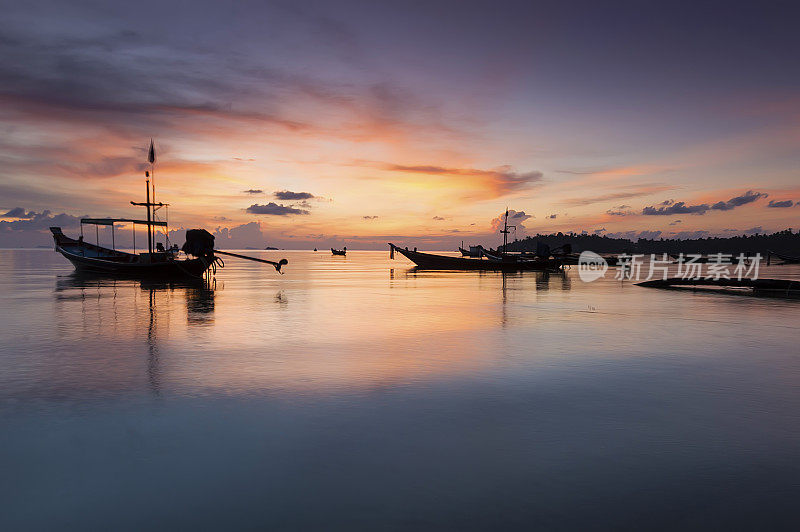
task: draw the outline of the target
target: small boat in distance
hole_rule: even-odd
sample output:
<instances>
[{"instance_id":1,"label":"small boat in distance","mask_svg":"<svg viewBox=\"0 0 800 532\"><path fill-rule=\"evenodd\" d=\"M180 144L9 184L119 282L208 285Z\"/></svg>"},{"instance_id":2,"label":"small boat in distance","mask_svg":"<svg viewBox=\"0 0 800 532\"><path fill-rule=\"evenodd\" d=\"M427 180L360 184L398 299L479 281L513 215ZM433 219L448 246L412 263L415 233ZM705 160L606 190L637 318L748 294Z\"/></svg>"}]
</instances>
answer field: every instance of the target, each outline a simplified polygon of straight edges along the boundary
<instances>
[{"instance_id":1,"label":"small boat in distance","mask_svg":"<svg viewBox=\"0 0 800 532\"><path fill-rule=\"evenodd\" d=\"M347 249L346 246L341 250L336 250L338 249L331 248L331 251L333 255L341 256L345 256L346 254Z\"/></svg>"},{"instance_id":2,"label":"small boat in distance","mask_svg":"<svg viewBox=\"0 0 800 532\"><path fill-rule=\"evenodd\" d=\"M213 249L215 236L203 229L191 229L186 231L186 240L180 251L177 244L170 245L167 221L156 220L155 212L162 208L168 208L169 204L155 202L155 188L152 182L155 159L155 149L151 139L148 157L151 169L145 172L146 182L146 202L140 203L131 201L131 205L147 207L147 216L145 220L122 218L81 218L81 234L78 240L65 236L60 226L49 227L55 243L55 251L60 253L72 263L77 270L131 278L157 278L161 279L200 278L210 268L222 267L224 262L214 254L227 255L272 265L281 273L281 267L289 262L285 259L275 262ZM133 228L133 253L116 250L114 228L117 223L131 224ZM134 228L138 225L145 225L147 229L147 251L136 254L136 233ZM112 248L99 246L99 232L97 228L102 225L111 227ZM96 229L96 244L84 242L83 225L94 225ZM156 228L163 228L166 245L156 241Z\"/></svg>"}]
</instances>

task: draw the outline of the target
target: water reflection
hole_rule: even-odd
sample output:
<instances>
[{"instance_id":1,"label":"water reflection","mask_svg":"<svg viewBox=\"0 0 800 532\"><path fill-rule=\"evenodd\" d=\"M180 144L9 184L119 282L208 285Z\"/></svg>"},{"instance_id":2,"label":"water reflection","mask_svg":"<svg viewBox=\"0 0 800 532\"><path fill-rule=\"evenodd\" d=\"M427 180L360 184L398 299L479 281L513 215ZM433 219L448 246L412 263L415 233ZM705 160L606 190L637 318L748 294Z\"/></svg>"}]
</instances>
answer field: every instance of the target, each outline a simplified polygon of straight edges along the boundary
<instances>
[{"instance_id":1,"label":"water reflection","mask_svg":"<svg viewBox=\"0 0 800 532\"><path fill-rule=\"evenodd\" d=\"M144 339L145 348L147 389L155 396L161 396L163 384L163 364L161 343L169 341L171 321L185 308L186 323L189 328L206 327L214 324L215 295L217 288L215 280L160 281L123 279L74 272L69 275L57 277L55 287L55 312L61 337L72 345L71 349L63 348L64 357L82 365L87 357L98 363L81 372L66 372L60 377L75 380L65 384L65 388L80 388L105 376L105 382L96 384L103 388L126 388L136 381L135 372L137 345ZM114 372L108 372L109 364L114 367ZM68 366L71 361L66 359L64 366Z\"/></svg>"},{"instance_id":2,"label":"water reflection","mask_svg":"<svg viewBox=\"0 0 800 532\"><path fill-rule=\"evenodd\" d=\"M155 288L149 289L149 312L150 318L147 335L148 355L148 365L147 369L149 386L152 392L156 395L160 395L161 388L160 383L159 351L156 341L156 329Z\"/></svg>"},{"instance_id":3,"label":"water reflection","mask_svg":"<svg viewBox=\"0 0 800 532\"><path fill-rule=\"evenodd\" d=\"M723 528L777 529L775 520L791 517L797 497L798 423L800 364L796 352L798 302L649 290L610 280L569 283L574 274L390 271L382 252L353 253L347 264L319 254L296 252L284 277L248 264L231 264L224 270L225 290L212 285L156 284L64 275L68 268L56 254L0 251L0 307L8 310L0 322L0 465L7 479L0 530L51 529L66 521L81 529L147 528L156 514L164 528L376 529L409 514L416 518L407 528L447 529L490 528L631 528L631 524L657 522L663 528L680 529L697 522ZM800 277L800 268L784 273Z\"/></svg>"},{"instance_id":4,"label":"water reflection","mask_svg":"<svg viewBox=\"0 0 800 532\"><path fill-rule=\"evenodd\" d=\"M93 299L110 298L115 301L120 297L120 291L138 289L147 294L151 328L155 325L159 293L167 294L170 302L177 295L182 296L186 303L187 321L190 325L206 325L213 323L214 297L217 290L217 283L215 279L170 281L118 279L106 276L75 272L69 275L57 277L55 291L56 301L67 301L77 299L85 302ZM113 313L113 322L117 321L116 305L112 305ZM165 306L171 303L160 303Z\"/></svg>"}]
</instances>

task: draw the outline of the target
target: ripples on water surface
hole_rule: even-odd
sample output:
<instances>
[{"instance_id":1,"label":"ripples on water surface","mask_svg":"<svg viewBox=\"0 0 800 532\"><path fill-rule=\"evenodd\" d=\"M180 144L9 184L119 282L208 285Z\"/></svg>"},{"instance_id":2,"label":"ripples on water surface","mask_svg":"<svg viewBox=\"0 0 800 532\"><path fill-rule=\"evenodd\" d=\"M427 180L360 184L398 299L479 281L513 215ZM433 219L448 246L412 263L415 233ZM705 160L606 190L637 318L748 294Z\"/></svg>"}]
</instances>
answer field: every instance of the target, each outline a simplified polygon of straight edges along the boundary
<instances>
[{"instance_id":1,"label":"ripples on water surface","mask_svg":"<svg viewBox=\"0 0 800 532\"><path fill-rule=\"evenodd\" d=\"M290 259L284 277L267 267L230 258L211 284L162 284L77 277L63 257L45 250L0 250L2 321L0 325L0 529L274 528L278 529L685 528L793 528L800 489L800 335L797 327L800 301L646 289L608 279L585 285L571 271L564 275L410 271L406 260L389 261L385 252L352 252L345 258L310 252L250 252ZM800 278L800 267L772 266L761 277Z\"/></svg>"}]
</instances>

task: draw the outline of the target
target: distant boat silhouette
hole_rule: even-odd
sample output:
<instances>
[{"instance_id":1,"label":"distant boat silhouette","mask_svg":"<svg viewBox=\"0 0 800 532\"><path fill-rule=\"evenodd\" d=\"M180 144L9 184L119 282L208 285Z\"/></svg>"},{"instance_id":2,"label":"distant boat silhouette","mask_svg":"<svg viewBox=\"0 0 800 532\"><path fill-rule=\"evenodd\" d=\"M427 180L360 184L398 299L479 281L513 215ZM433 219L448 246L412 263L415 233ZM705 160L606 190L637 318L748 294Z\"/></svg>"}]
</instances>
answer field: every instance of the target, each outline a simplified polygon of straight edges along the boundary
<instances>
[{"instance_id":1,"label":"distant boat silhouette","mask_svg":"<svg viewBox=\"0 0 800 532\"><path fill-rule=\"evenodd\" d=\"M493 255L484 251L483 258L475 258L457 257L427 253L401 248L389 242L392 259L395 252L399 253L415 263L420 269L439 270L491 270L510 271L533 270L541 271L548 270L555 270L561 267L563 263L558 259L532 259L524 258L518 255L504 254Z\"/></svg>"},{"instance_id":2,"label":"distant boat silhouette","mask_svg":"<svg viewBox=\"0 0 800 532\"><path fill-rule=\"evenodd\" d=\"M346 255L347 248L345 246L342 250L338 250L333 248L331 248L331 251L333 255L344 256Z\"/></svg>"},{"instance_id":3,"label":"distant boat silhouette","mask_svg":"<svg viewBox=\"0 0 800 532\"><path fill-rule=\"evenodd\" d=\"M562 260L552 257L526 257L519 254L513 254L505 252L507 248L507 237L509 233L509 228L515 228L507 224L509 213L506 209L504 227L500 232L504 235L503 251L491 252L478 245L479 253L477 258L456 257L419 252L416 248L412 251L407 248L403 249L390 243L390 258L394 258L395 251L401 254L416 264L420 269L443 270L499 270L504 271L537 270L542 271L560 269L563 264ZM467 251L460 248L462 252Z\"/></svg>"},{"instance_id":4,"label":"distant boat silhouette","mask_svg":"<svg viewBox=\"0 0 800 532\"><path fill-rule=\"evenodd\" d=\"M316 247L315 247L313 251L315 252L318 251Z\"/></svg>"}]
</instances>

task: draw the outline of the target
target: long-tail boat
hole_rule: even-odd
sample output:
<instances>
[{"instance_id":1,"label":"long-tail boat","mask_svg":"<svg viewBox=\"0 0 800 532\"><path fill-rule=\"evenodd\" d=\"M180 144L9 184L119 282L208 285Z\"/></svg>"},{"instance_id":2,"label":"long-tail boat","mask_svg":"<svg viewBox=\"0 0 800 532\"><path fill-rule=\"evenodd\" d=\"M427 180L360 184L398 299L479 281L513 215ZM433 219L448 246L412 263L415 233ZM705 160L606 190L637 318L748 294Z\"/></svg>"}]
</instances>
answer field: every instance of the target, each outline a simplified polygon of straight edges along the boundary
<instances>
[{"instance_id":1,"label":"long-tail boat","mask_svg":"<svg viewBox=\"0 0 800 532\"><path fill-rule=\"evenodd\" d=\"M60 227L49 227L55 243L55 249L71 262L77 270L132 278L199 278L210 268L214 269L224 264L216 254L231 256L273 265L279 273L282 266L288 263L285 258L275 262L214 249L214 236L204 229L191 229L186 231L186 241L180 251L177 245L169 246L168 222L155 219L155 212L162 208L168 208L169 204L155 201L155 187L152 181L155 159L155 149L151 139L148 159L151 169L145 172L146 182L146 202L140 203L131 201L132 205L146 207L147 215L145 220L122 218L81 218L81 236L77 239L66 237ZM116 250L114 228L117 223L131 224L133 228L133 253ZM136 225L145 225L147 229L147 251L136 253ZM99 243L99 226L109 226L111 230L112 248L102 247ZM84 240L83 229L85 225L95 225L96 243L92 244ZM155 231L163 227L166 245L155 241Z\"/></svg>"},{"instance_id":2,"label":"long-tail boat","mask_svg":"<svg viewBox=\"0 0 800 532\"><path fill-rule=\"evenodd\" d=\"M472 258L458 257L426 253L399 247L389 242L392 259L395 252L399 253L415 263L419 269L434 270L487 270L510 271L535 270L539 271L559 269L562 263L555 259L525 259L507 254L494 261L484 254L484 258Z\"/></svg>"},{"instance_id":3,"label":"long-tail boat","mask_svg":"<svg viewBox=\"0 0 800 532\"><path fill-rule=\"evenodd\" d=\"M331 247L331 251L333 255L342 256L346 256L346 253L347 249L345 246L342 250L339 250L332 248Z\"/></svg>"},{"instance_id":4,"label":"long-tail boat","mask_svg":"<svg viewBox=\"0 0 800 532\"><path fill-rule=\"evenodd\" d=\"M563 263L557 258L525 258L518 254L513 254L502 252L493 253L482 248L480 256L476 258L458 257L419 252L415 247L414 251L389 243L390 249L390 258L394 259L394 252L399 253L415 263L419 269L440 270L491 270L510 271L533 270L541 271L559 269ZM505 214L504 229L500 231L504 236L503 250L507 249L507 239L509 232L508 219L508 209Z\"/></svg>"}]
</instances>

